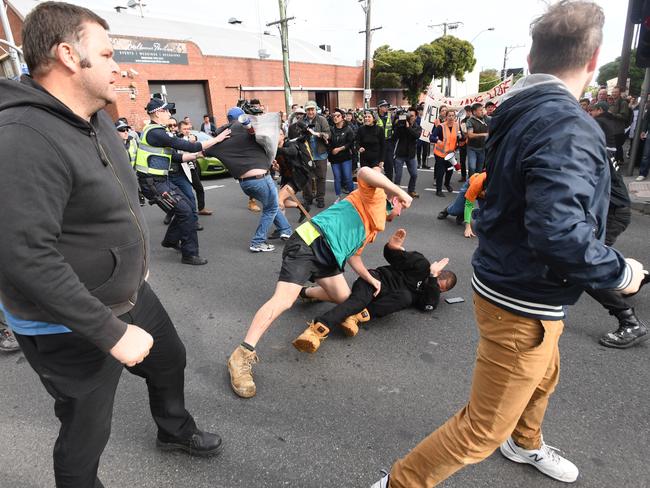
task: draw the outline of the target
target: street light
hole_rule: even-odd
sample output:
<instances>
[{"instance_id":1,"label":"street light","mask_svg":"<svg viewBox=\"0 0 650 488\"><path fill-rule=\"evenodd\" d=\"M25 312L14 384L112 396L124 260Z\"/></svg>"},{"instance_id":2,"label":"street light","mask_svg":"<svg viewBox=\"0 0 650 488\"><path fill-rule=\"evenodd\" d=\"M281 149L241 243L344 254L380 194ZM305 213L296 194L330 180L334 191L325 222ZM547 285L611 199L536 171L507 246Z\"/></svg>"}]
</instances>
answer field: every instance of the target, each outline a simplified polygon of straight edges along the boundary
<instances>
[{"instance_id":1,"label":"street light","mask_svg":"<svg viewBox=\"0 0 650 488\"><path fill-rule=\"evenodd\" d=\"M147 5L141 1L143 0L128 0L127 5L127 7L131 8L135 9L133 8L139 7L141 19L142 18L144 17L143 12L143 6Z\"/></svg>"},{"instance_id":2,"label":"street light","mask_svg":"<svg viewBox=\"0 0 650 488\"><path fill-rule=\"evenodd\" d=\"M473 37L470 43L472 43L483 33L489 31L494 31L495 29L494 27L490 27L481 31Z\"/></svg>"}]
</instances>

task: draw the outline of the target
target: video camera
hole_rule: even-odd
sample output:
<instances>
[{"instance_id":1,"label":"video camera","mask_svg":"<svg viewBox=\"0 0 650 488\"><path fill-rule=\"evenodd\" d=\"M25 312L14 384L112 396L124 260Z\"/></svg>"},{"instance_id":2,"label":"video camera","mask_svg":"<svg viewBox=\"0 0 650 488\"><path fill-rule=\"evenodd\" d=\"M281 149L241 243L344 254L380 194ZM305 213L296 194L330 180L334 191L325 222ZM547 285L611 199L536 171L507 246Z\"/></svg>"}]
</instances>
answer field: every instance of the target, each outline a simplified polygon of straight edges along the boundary
<instances>
[{"instance_id":1,"label":"video camera","mask_svg":"<svg viewBox=\"0 0 650 488\"><path fill-rule=\"evenodd\" d=\"M395 125L403 126L406 125L406 122L409 116L409 111L402 108L400 108L396 111L395 120Z\"/></svg>"},{"instance_id":2,"label":"video camera","mask_svg":"<svg viewBox=\"0 0 650 488\"><path fill-rule=\"evenodd\" d=\"M251 105L249 100L244 99L240 99L237 103L237 107L241 108L246 114L251 115L259 115L263 113L263 110L260 109Z\"/></svg>"}]
</instances>

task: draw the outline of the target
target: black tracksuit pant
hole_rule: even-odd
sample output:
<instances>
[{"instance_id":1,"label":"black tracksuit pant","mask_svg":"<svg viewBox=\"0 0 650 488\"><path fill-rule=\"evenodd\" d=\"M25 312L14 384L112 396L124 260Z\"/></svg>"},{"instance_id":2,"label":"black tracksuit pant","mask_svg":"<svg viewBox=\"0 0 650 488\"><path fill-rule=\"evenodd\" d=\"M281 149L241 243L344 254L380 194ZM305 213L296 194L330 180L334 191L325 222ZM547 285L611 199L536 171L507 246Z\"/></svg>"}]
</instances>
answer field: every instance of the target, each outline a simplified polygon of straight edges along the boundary
<instances>
[{"instance_id":1,"label":"black tracksuit pant","mask_svg":"<svg viewBox=\"0 0 650 488\"><path fill-rule=\"evenodd\" d=\"M32 367L38 374L47 391L55 399L54 410L61 424L54 450L54 469L57 488L98 488L103 486L97 477L99 461L110 434L114 397L123 366L111 356L100 350L77 333L31 336L15 334L25 356ZM150 353L142 363L128 369L132 373L145 379L148 386L150 409L161 440L188 439L196 430L196 424L184 405L184 372L186 361L185 348L164 308L151 288L146 282L141 289L135 307L120 318L128 323L137 325L153 335L154 343Z\"/></svg>"},{"instance_id":2,"label":"black tracksuit pant","mask_svg":"<svg viewBox=\"0 0 650 488\"><path fill-rule=\"evenodd\" d=\"M316 317L315 321L321 322L330 328L337 326L349 316L354 315L360 312L365 308L373 319L391 314L407 308L412 304L413 298L412 293L407 289L403 288L395 290L390 288L381 278L380 274L373 270L370 270L371 275L382 282L382 286L378 296L374 297L375 288L362 278L358 278L354 283L351 290L351 294L348 299L322 315Z\"/></svg>"},{"instance_id":3,"label":"black tracksuit pant","mask_svg":"<svg viewBox=\"0 0 650 488\"><path fill-rule=\"evenodd\" d=\"M434 176L435 180L436 192L442 192L443 178L445 186L450 185L451 178L454 171L447 171L447 168L451 165L443 158L435 155Z\"/></svg>"},{"instance_id":4,"label":"black tracksuit pant","mask_svg":"<svg viewBox=\"0 0 650 488\"><path fill-rule=\"evenodd\" d=\"M610 205L607 218L605 242L606 246L612 246L618 237L627 227L631 220L631 213L629 207L616 207ZM620 292L613 290L601 290L585 289L586 292L608 310L609 314L616 316L618 312L632 308Z\"/></svg>"},{"instance_id":5,"label":"black tracksuit pant","mask_svg":"<svg viewBox=\"0 0 650 488\"><path fill-rule=\"evenodd\" d=\"M193 188L196 194L197 208L200 211L205 208L205 194L203 186L201 182L199 171L196 168L191 170L192 181L191 182Z\"/></svg>"}]
</instances>

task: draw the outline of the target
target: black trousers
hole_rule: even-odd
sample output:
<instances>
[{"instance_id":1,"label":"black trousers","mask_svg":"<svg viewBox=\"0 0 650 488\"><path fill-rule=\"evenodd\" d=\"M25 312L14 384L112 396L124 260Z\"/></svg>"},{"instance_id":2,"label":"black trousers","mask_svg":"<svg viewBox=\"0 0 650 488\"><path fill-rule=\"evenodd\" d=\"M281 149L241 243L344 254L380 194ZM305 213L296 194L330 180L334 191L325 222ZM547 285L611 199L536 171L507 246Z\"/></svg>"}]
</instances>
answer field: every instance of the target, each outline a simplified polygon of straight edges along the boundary
<instances>
[{"instance_id":1,"label":"black trousers","mask_svg":"<svg viewBox=\"0 0 650 488\"><path fill-rule=\"evenodd\" d=\"M430 144L422 141L418 141L416 145L416 155L417 159L418 167L423 167L427 165L427 161L430 154Z\"/></svg>"},{"instance_id":2,"label":"black trousers","mask_svg":"<svg viewBox=\"0 0 650 488\"><path fill-rule=\"evenodd\" d=\"M445 186L449 185L452 177L453 171L447 171L447 168L451 165L443 158L435 155L434 175L436 190L438 192L442 191L443 179Z\"/></svg>"},{"instance_id":3,"label":"black trousers","mask_svg":"<svg viewBox=\"0 0 650 488\"><path fill-rule=\"evenodd\" d=\"M324 203L324 199L326 191L327 160L314 160L314 175L303 188L304 199L307 204L311 204L315 198L317 202ZM314 197L313 185L313 181L315 178L316 194Z\"/></svg>"},{"instance_id":4,"label":"black trousers","mask_svg":"<svg viewBox=\"0 0 650 488\"><path fill-rule=\"evenodd\" d=\"M394 156L395 146L392 140L388 139L385 141L384 164L384 173L387 178L391 181L393 181L394 175Z\"/></svg>"},{"instance_id":5,"label":"black trousers","mask_svg":"<svg viewBox=\"0 0 650 488\"><path fill-rule=\"evenodd\" d=\"M623 147L625 143L626 136L625 133L615 134L615 141L616 147L615 158L617 162L624 163L624 154Z\"/></svg>"},{"instance_id":6,"label":"black trousers","mask_svg":"<svg viewBox=\"0 0 650 488\"><path fill-rule=\"evenodd\" d=\"M117 360L97 348L80 335L73 333L36 336L15 335L26 358L55 402L54 411L61 425L54 449L54 474L57 488L97 488L103 486L97 477L98 462L110 435L114 396L123 368ZM185 408L184 397L184 372L186 361L185 349L166 311L149 285L145 283L141 289L135 307L128 313L120 317L125 322L137 325L153 335L154 343L149 355L139 365L127 369L132 373L145 379L148 386L150 409L161 439L187 439L197 430L194 420Z\"/></svg>"},{"instance_id":7,"label":"black trousers","mask_svg":"<svg viewBox=\"0 0 650 488\"><path fill-rule=\"evenodd\" d=\"M205 194L203 186L201 182L200 175L196 168L191 170L192 182L192 186L196 194L197 206L199 211L205 208Z\"/></svg>"},{"instance_id":8,"label":"black trousers","mask_svg":"<svg viewBox=\"0 0 650 488\"><path fill-rule=\"evenodd\" d=\"M466 180L467 176L467 167L466 163L467 159L467 145L462 145L464 146L460 146L459 150L461 173L461 178L462 180Z\"/></svg>"},{"instance_id":9,"label":"black trousers","mask_svg":"<svg viewBox=\"0 0 650 488\"><path fill-rule=\"evenodd\" d=\"M629 207L615 207L610 205L607 216L605 244L612 247L618 237L627 227L631 220L631 212ZM620 292L612 290L597 290L587 289L586 292L606 309L607 309L610 315L615 315L619 312L631 308L631 306Z\"/></svg>"},{"instance_id":10,"label":"black trousers","mask_svg":"<svg viewBox=\"0 0 650 488\"><path fill-rule=\"evenodd\" d=\"M382 281L382 287L378 296L374 297L375 288L360 277L353 284L350 297L345 301L315 319L320 322L331 328L337 326L349 316L357 314L366 308L372 318L382 317L391 314L409 307L412 302L412 295L407 289L389 289ZM370 272L375 278L380 279L379 274L371 270Z\"/></svg>"}]
</instances>

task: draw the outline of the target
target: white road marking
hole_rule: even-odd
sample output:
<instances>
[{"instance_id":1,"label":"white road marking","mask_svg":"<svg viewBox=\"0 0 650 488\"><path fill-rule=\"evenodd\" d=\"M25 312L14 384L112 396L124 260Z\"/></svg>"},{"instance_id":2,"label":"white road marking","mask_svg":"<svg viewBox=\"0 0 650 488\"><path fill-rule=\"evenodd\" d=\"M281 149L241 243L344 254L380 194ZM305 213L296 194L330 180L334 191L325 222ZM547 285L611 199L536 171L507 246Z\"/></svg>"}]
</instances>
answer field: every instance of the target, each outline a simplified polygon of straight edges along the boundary
<instances>
[{"instance_id":1,"label":"white road marking","mask_svg":"<svg viewBox=\"0 0 650 488\"><path fill-rule=\"evenodd\" d=\"M221 188L225 187L225 185L213 185L209 186L206 186L205 185L204 190L209 190Z\"/></svg>"}]
</instances>

